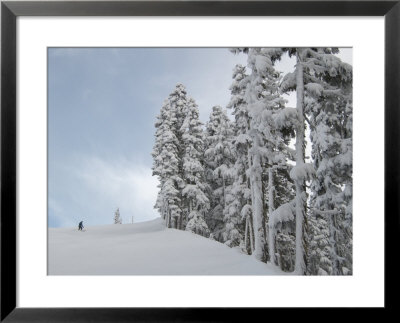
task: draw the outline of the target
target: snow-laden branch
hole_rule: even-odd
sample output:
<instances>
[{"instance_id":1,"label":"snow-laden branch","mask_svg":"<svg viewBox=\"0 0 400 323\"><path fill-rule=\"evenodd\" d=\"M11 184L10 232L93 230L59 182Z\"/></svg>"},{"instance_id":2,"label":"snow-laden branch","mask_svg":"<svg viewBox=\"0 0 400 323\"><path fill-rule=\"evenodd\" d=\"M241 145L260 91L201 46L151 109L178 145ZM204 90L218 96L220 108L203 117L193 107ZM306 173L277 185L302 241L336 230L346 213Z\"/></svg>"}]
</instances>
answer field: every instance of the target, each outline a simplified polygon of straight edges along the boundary
<instances>
[{"instance_id":1,"label":"snow-laden branch","mask_svg":"<svg viewBox=\"0 0 400 323\"><path fill-rule=\"evenodd\" d=\"M315 170L312 164L310 163L301 163L294 165L290 172L290 176L294 181L298 181L298 182L307 180L311 180L311 179L315 174Z\"/></svg>"},{"instance_id":2,"label":"snow-laden branch","mask_svg":"<svg viewBox=\"0 0 400 323\"><path fill-rule=\"evenodd\" d=\"M284 128L288 128L296 126L298 122L298 112L296 108L293 108L287 107L278 111L278 112L274 114L273 119L275 124L278 129Z\"/></svg>"},{"instance_id":3,"label":"snow-laden branch","mask_svg":"<svg viewBox=\"0 0 400 323\"><path fill-rule=\"evenodd\" d=\"M268 223L269 227L274 228L279 223L291 221L293 221L295 217L295 200L290 201L290 202L283 204L270 214L270 217Z\"/></svg>"}]
</instances>

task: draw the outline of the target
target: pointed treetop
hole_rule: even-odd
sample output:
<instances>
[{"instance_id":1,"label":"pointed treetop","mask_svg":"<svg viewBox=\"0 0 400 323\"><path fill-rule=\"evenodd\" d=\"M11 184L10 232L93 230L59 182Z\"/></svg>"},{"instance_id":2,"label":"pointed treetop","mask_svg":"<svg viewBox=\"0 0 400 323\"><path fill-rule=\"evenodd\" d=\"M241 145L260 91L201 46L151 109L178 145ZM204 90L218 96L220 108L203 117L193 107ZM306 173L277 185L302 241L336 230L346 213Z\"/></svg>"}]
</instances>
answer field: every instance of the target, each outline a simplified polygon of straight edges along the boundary
<instances>
[{"instance_id":1,"label":"pointed treetop","mask_svg":"<svg viewBox=\"0 0 400 323\"><path fill-rule=\"evenodd\" d=\"M186 87L181 83L177 83L175 89L177 92L182 92L186 93Z\"/></svg>"}]
</instances>

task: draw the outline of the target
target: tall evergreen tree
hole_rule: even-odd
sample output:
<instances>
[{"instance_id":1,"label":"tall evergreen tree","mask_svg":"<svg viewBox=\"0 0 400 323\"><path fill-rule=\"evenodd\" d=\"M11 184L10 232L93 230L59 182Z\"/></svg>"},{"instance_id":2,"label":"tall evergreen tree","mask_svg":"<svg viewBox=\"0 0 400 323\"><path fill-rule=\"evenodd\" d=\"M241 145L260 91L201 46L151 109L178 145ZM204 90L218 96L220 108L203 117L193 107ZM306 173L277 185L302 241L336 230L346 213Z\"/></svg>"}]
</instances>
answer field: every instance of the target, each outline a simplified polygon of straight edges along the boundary
<instances>
[{"instance_id":1,"label":"tall evergreen tree","mask_svg":"<svg viewBox=\"0 0 400 323\"><path fill-rule=\"evenodd\" d=\"M284 101L280 95L279 90L279 84L280 74L274 69L274 62L280 58L282 54L282 50L273 48L250 48L244 51L248 53L248 65L252 72L249 78L246 94L247 109L250 120L248 134L251 139L251 147L249 151L251 158L251 166L249 170L250 184L251 189L254 232L254 254L256 258L262 260L273 259L274 254L272 230L267 231L267 227L266 223L269 216L274 210L274 191L275 189L274 178L278 164L282 164L286 163L284 155L280 151L279 146L281 142L279 135L275 128L274 116L276 112L284 107ZM268 179L268 184L263 180L266 176ZM268 191L267 195L264 193Z\"/></svg>"},{"instance_id":2,"label":"tall evergreen tree","mask_svg":"<svg viewBox=\"0 0 400 323\"><path fill-rule=\"evenodd\" d=\"M182 179L179 170L179 156L178 141L171 127L172 119L171 115L173 111L170 110L165 121L165 127L161 142L162 143L161 152L157 157L161 162L160 167L153 170L153 173L157 175L159 174L162 179L162 183L159 195L160 194L162 202L162 212L166 221L166 226L171 227L178 228L179 220L181 216L181 197L180 188L182 185Z\"/></svg>"},{"instance_id":3,"label":"tall evergreen tree","mask_svg":"<svg viewBox=\"0 0 400 323\"><path fill-rule=\"evenodd\" d=\"M180 129L183 122L181 120L184 113L186 102L186 92L182 84L178 84L173 92L164 103L156 122L156 138L153 153L153 174L158 176L160 183L158 196L156 206L165 220L168 227L179 228L182 222L182 190L184 183L182 176L182 150Z\"/></svg>"},{"instance_id":4,"label":"tall evergreen tree","mask_svg":"<svg viewBox=\"0 0 400 323\"><path fill-rule=\"evenodd\" d=\"M235 51L242 51L248 54L248 62L251 72L248 79L245 95L246 109L249 119L247 134L249 138L250 145L248 149L249 157L249 166L247 172L249 178L251 202L251 222L249 222L251 234L250 239L254 236L252 247L252 255L259 260L266 260L266 252L265 245L266 239L264 210L265 204L263 193L263 184L262 180L263 168L262 157L264 140L262 132L258 128L261 119L260 116L263 106L259 103L259 99L263 97L263 77L257 73L257 53L260 49L247 48L239 49Z\"/></svg>"},{"instance_id":5,"label":"tall evergreen tree","mask_svg":"<svg viewBox=\"0 0 400 323\"><path fill-rule=\"evenodd\" d=\"M341 63L339 59L332 54L337 53L337 49L325 48L291 48L285 50L291 55L296 55L296 64L295 71L286 75L281 85L283 91L295 90L297 98L296 108L297 114L295 122L296 128L296 143L295 147L296 155L296 164L290 174L295 183L296 189L296 258L295 271L300 274L306 273L306 256L305 249L308 249L305 233L308 230L307 225L307 204L308 198L306 188L306 181L311 180L315 173L315 166L305 162L305 142L304 140L307 115L305 100L308 97L319 97L325 102L327 98L322 98L321 95L331 93L335 98L339 88L333 89L330 83L337 82L337 78L343 76L348 78L348 66ZM315 125L310 121L311 131Z\"/></svg>"},{"instance_id":6,"label":"tall evergreen tree","mask_svg":"<svg viewBox=\"0 0 400 323\"><path fill-rule=\"evenodd\" d=\"M179 210L179 214L177 217L175 227L178 229L184 229L183 224L183 219L187 217L187 212L185 207L183 204L184 200L182 195L182 191L185 186L183 164L183 156L185 148L183 144L183 131L182 126L187 114L188 106L188 99L186 89L184 85L178 82L173 92L169 96L168 100L171 107L172 115L171 113L172 129L177 141L176 149L177 161L177 168L178 166L177 175L177 179L176 183L178 192L179 200L178 206Z\"/></svg>"},{"instance_id":7,"label":"tall evergreen tree","mask_svg":"<svg viewBox=\"0 0 400 323\"><path fill-rule=\"evenodd\" d=\"M234 161L234 154L232 144L233 130L233 126L228 118L225 110L218 106L214 106L208 122L206 126L206 148L205 152L206 172L206 178L210 187L209 194L209 198L211 206L211 210L206 218L206 221L215 239L224 243L225 224L224 226L224 210L226 209L228 201L227 196L230 192L230 188L232 181L232 168Z\"/></svg>"},{"instance_id":8,"label":"tall evergreen tree","mask_svg":"<svg viewBox=\"0 0 400 323\"><path fill-rule=\"evenodd\" d=\"M311 76L313 72L312 66L313 64L313 49L307 48L291 48L287 50L290 55L295 55L296 59L295 71L286 75L281 84L281 88L284 92L296 90L296 114L294 122L296 135L295 152L295 164L290 173L291 178L294 180L296 192L295 201L296 243L295 264L295 270L297 274L305 274L306 271L305 254L306 243L304 234L306 230L307 218L307 202L306 181L310 179L313 173L313 168L311 164L305 162L305 131L306 127L305 122L304 102L305 90L305 85L308 80L307 76Z\"/></svg>"},{"instance_id":9,"label":"tall evergreen tree","mask_svg":"<svg viewBox=\"0 0 400 323\"><path fill-rule=\"evenodd\" d=\"M281 58L283 51L279 48L258 48L249 50L248 58L248 63L253 72L252 74L259 86L259 90L255 89L256 97L252 98L255 104L251 105L250 115L255 122L257 131L263 136L263 149L262 153L263 169L263 175L262 179L263 183L264 198L266 207L264 211L265 217L268 222L266 234L268 249L268 258L272 263L276 263L275 259L275 229L273 225L269 225L269 219L278 205L275 197L278 184L281 185L288 178L280 176L288 168L287 161L287 147L291 132L285 127L278 126L276 120L285 107L285 101L281 96L279 89L280 74L274 67L275 62ZM286 187L289 185L284 183Z\"/></svg>"},{"instance_id":10,"label":"tall evergreen tree","mask_svg":"<svg viewBox=\"0 0 400 323\"><path fill-rule=\"evenodd\" d=\"M250 183L246 171L249 166L249 148L251 144L251 139L248 135L250 120L247 109L247 104L245 99L245 95L249 78L246 72L246 68L241 65L236 65L233 71L233 81L230 88L231 92L231 99L228 104L227 108L231 109L235 119L233 143L235 157L235 161L233 169L233 179L232 188L225 218L227 230L226 232L227 236L226 243L230 246L236 246L242 243L242 247L246 252L251 253L252 249L253 236L250 233L250 224L252 227L252 221Z\"/></svg>"},{"instance_id":11,"label":"tall evergreen tree","mask_svg":"<svg viewBox=\"0 0 400 323\"><path fill-rule=\"evenodd\" d=\"M184 201L183 205L184 213L188 215L183 220L183 225L186 229L205 236L209 236L209 230L205 221L205 216L209 210L210 204L207 194L207 185L205 181L204 160L203 161L204 149L204 137L202 125L199 119L199 113L198 108L194 100L190 98L188 101L186 116L181 128L182 137L182 141L184 149L183 156L183 172L184 186L182 193Z\"/></svg>"},{"instance_id":12,"label":"tall evergreen tree","mask_svg":"<svg viewBox=\"0 0 400 323\"><path fill-rule=\"evenodd\" d=\"M153 174L158 176L160 183L156 205L161 215L166 221L166 226L184 230L188 226L191 231L207 236L208 230L204 218L209 208L209 202L206 193L207 186L204 180L203 156L204 150L202 125L199 120L198 108L194 100L188 97L185 88L182 84L178 84L164 103L156 122L156 139L153 151Z\"/></svg>"},{"instance_id":13,"label":"tall evergreen tree","mask_svg":"<svg viewBox=\"0 0 400 323\"><path fill-rule=\"evenodd\" d=\"M351 274L352 270L352 152L352 70L350 65L345 64L325 50L319 49L319 55L323 57L324 68L316 76L314 83L310 83L307 98L306 110L310 117L312 155L316 171L316 175L312 182L311 215L318 228L312 227L317 231L322 228L325 237L323 246L315 245L311 250L315 266L309 271L313 274L326 273L335 275L342 274ZM314 237L319 235L314 233ZM316 255L320 255L319 260Z\"/></svg>"},{"instance_id":14,"label":"tall evergreen tree","mask_svg":"<svg viewBox=\"0 0 400 323\"><path fill-rule=\"evenodd\" d=\"M155 136L155 143L153 147L152 155L153 159L153 164L152 168L153 172L152 175L157 176L160 182L158 186L159 190L156 201L155 208L157 208L163 219L166 219L167 213L167 207L165 198L162 194L161 190L167 179L167 175L164 170L166 161L161 154L163 151L163 145L166 141L167 134L171 135L170 131L171 127L170 120L170 113L171 115L170 106L168 100L165 100L159 114L157 117L155 124L156 131Z\"/></svg>"}]
</instances>

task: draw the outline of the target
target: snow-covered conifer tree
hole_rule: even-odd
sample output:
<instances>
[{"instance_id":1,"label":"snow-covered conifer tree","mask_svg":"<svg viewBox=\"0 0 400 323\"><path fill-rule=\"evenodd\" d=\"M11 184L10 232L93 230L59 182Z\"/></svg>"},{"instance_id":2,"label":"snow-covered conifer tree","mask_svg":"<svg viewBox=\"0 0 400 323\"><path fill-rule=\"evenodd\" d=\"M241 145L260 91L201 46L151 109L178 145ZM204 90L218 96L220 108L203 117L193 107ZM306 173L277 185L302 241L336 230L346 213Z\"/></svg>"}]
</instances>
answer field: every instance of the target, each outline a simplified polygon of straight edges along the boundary
<instances>
[{"instance_id":1,"label":"snow-covered conifer tree","mask_svg":"<svg viewBox=\"0 0 400 323\"><path fill-rule=\"evenodd\" d=\"M244 96L246 104L245 108L248 116L249 123L246 135L248 136L250 144L248 148L248 157L249 165L246 173L249 179L250 186L251 206L251 220L246 225L246 233L248 228L250 229L250 238L252 245L252 255L259 260L265 260L265 245L266 241L264 209L265 205L264 201L262 177L263 170L262 165L262 153L264 142L263 134L259 130L258 126L261 120L260 110L264 109L262 105L258 105L260 97L262 97L263 85L263 78L257 74L255 55L254 53L260 49L245 48L236 50L243 51L248 54L248 64L252 72L248 78L246 89Z\"/></svg>"},{"instance_id":2,"label":"snow-covered conifer tree","mask_svg":"<svg viewBox=\"0 0 400 323\"><path fill-rule=\"evenodd\" d=\"M319 237L318 232L323 231L323 245L317 244L313 240L313 248L309 248L313 259L313 267L308 271L312 274L351 274L352 270L352 144L352 70L350 65L344 63L325 49L317 49L322 71L315 75L313 82L308 84L306 111L310 116L312 155L316 171L316 175L312 183L311 215L314 225L311 229L315 230L309 234L315 237Z\"/></svg>"},{"instance_id":3,"label":"snow-covered conifer tree","mask_svg":"<svg viewBox=\"0 0 400 323\"><path fill-rule=\"evenodd\" d=\"M281 88L283 92L294 90L296 91L296 111L294 120L296 137L295 150L295 165L289 174L294 181L296 190L295 202L296 240L296 251L295 270L297 274L305 274L306 270L305 257L305 242L304 235L307 212L306 213L307 202L306 181L310 179L314 170L311 164L305 162L305 116L304 107L305 85L308 80L307 76L313 73L310 68L312 61L312 54L313 50L309 48L291 48L287 50L290 55L296 55L296 64L294 72L286 74L281 84Z\"/></svg>"},{"instance_id":4,"label":"snow-covered conifer tree","mask_svg":"<svg viewBox=\"0 0 400 323\"><path fill-rule=\"evenodd\" d=\"M205 216L210 208L210 204L207 195L207 185L205 182L205 176L203 156L204 156L204 138L202 124L199 119L199 113L198 108L194 100L189 98L187 108L187 113L181 128L183 147L184 147L183 156L183 173L184 187L182 191L183 201L183 207L184 213L188 216L183 218L183 225L186 229L208 237L209 231L205 220Z\"/></svg>"},{"instance_id":5,"label":"snow-covered conifer tree","mask_svg":"<svg viewBox=\"0 0 400 323\"><path fill-rule=\"evenodd\" d=\"M114 224L122 224L122 218L121 218L119 209L118 207L114 214Z\"/></svg>"},{"instance_id":6,"label":"snow-covered conifer tree","mask_svg":"<svg viewBox=\"0 0 400 323\"><path fill-rule=\"evenodd\" d=\"M177 176L178 179L176 183L177 185L176 189L179 191L179 201L178 205L180 214L177 218L177 222L175 227L179 229L184 229L183 224L183 219L187 216L187 212L183 204L182 191L185 186L185 182L183 178L183 160L184 148L182 134L183 136L183 132L182 126L184 121L186 117L188 106L188 99L186 89L184 85L178 82L173 92L170 94L168 99L173 113L172 116L172 130L177 140L176 151L178 165Z\"/></svg>"},{"instance_id":7,"label":"snow-covered conifer tree","mask_svg":"<svg viewBox=\"0 0 400 323\"><path fill-rule=\"evenodd\" d=\"M167 226L176 228L180 225L182 212L181 205L181 190L183 185L183 181L181 171L181 146L179 141L177 125L178 116L184 101L179 99L182 94L182 86L179 84L174 91L165 102L157 119L156 125L156 139L153 151L153 174L158 176L160 183L160 189L157 200L156 205L165 221Z\"/></svg>"},{"instance_id":8,"label":"snow-covered conifer tree","mask_svg":"<svg viewBox=\"0 0 400 323\"><path fill-rule=\"evenodd\" d=\"M166 220L167 211L166 200L162 194L161 190L164 184L167 179L164 170L165 166L165 162L161 154L163 150L163 145L165 141L165 136L170 130L170 106L168 100L165 100L155 123L156 132L155 135L155 143L153 147L152 155L153 159L153 176L157 176L160 182L158 186L159 190L156 202L155 207L159 212L162 218Z\"/></svg>"},{"instance_id":9,"label":"snow-covered conifer tree","mask_svg":"<svg viewBox=\"0 0 400 323\"><path fill-rule=\"evenodd\" d=\"M266 223L268 215L272 213L274 209L274 178L276 169L286 163L285 156L281 153L280 146L281 142L280 133L276 131L274 117L275 113L283 108L285 103L279 92L279 84L280 74L274 69L274 63L282 54L282 50L273 48L251 48L247 50L248 54L248 65L252 71L246 93L247 110L250 118L250 122L248 134L252 141L252 145L249 151L251 156L251 166L249 170L250 180L252 195L252 203L253 219L255 243L254 248L254 254L256 258L262 260L273 259L274 253L274 238L272 234L273 228L266 232ZM268 174L268 184L264 182L263 177L266 171ZM268 189L268 199L264 193ZM266 201L268 201L268 207L266 210ZM269 250L264 249L269 245Z\"/></svg>"},{"instance_id":10,"label":"snow-covered conifer tree","mask_svg":"<svg viewBox=\"0 0 400 323\"><path fill-rule=\"evenodd\" d=\"M205 193L206 187L204 180L203 157L203 133L202 126L199 120L198 109L193 99L188 98L185 87L179 83L165 102L157 119L156 125L156 139L153 151L153 175L157 175L160 181L159 190L156 206L166 221L166 226L184 230L188 222L195 216L190 213L197 211L196 222L198 226L202 218L205 226L204 215L209 207L209 202ZM203 227L200 232L206 232ZM193 220L190 227L193 227Z\"/></svg>"},{"instance_id":11,"label":"snow-covered conifer tree","mask_svg":"<svg viewBox=\"0 0 400 323\"><path fill-rule=\"evenodd\" d=\"M224 212L227 206L228 201L227 196L230 192L232 180L232 168L234 161L234 154L232 145L233 127L227 116L226 111L218 106L214 106L208 122L206 126L206 138L205 142L206 146L205 154L206 170L206 178L210 187L209 192L209 198L211 206L211 210L206 218L207 224L215 239L223 242L225 237Z\"/></svg>"},{"instance_id":12,"label":"snow-covered conifer tree","mask_svg":"<svg viewBox=\"0 0 400 323\"><path fill-rule=\"evenodd\" d=\"M315 174L315 169L319 167L315 162L315 166L305 162L305 120L307 120L305 99L315 97L323 104L326 99L326 95L334 95L338 93L338 88L334 89L331 85L343 77L348 78L349 66L341 63L339 59L333 55L338 50L329 48L291 48L285 50L291 55L296 55L296 63L295 72L286 74L281 85L281 90L286 91L295 90L297 99L296 104L297 114L295 120L296 141L295 148L296 164L291 171L290 174L295 183L296 191L296 205L295 209L296 217L296 257L295 270L298 274L302 274L306 273L305 253L305 245L307 242L304 234L306 230L307 217L306 208L308 199L306 189L306 182L312 179ZM311 120L310 124L311 132L315 126L315 122ZM317 226L313 220L314 228L321 228L322 222ZM321 209L312 211L321 213ZM332 213L331 209L328 213Z\"/></svg>"},{"instance_id":13,"label":"snow-covered conifer tree","mask_svg":"<svg viewBox=\"0 0 400 323\"><path fill-rule=\"evenodd\" d=\"M253 240L253 236L249 234L251 221L251 201L250 184L247 176L246 171L249 166L249 148L251 144L251 139L248 135L250 121L249 119L245 97L248 80L245 67L241 65L236 65L233 71L233 81L230 88L231 92L231 100L226 108L232 109L232 113L235 117L233 141L234 145L235 161L233 169L234 174L231 192L227 205L225 218L227 239L226 244L230 246L236 246L243 242L242 248L248 253L252 253L251 243Z\"/></svg>"}]
</instances>

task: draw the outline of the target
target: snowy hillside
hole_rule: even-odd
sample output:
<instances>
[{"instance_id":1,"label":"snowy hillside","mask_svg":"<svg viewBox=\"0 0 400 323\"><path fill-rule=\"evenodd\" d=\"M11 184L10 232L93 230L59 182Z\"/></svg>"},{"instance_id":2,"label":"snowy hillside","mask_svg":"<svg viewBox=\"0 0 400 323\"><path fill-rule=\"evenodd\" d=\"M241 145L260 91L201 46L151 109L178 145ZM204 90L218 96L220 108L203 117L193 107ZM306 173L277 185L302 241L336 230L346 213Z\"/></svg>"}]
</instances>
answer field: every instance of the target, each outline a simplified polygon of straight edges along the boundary
<instances>
[{"instance_id":1,"label":"snowy hillside","mask_svg":"<svg viewBox=\"0 0 400 323\"><path fill-rule=\"evenodd\" d=\"M287 274L272 266L258 261L236 249L230 248L220 243L186 231L165 228L164 220L158 219L151 221L134 224L110 225L85 228L83 233L74 228L49 228L48 275L190 275L276 275Z\"/></svg>"}]
</instances>

